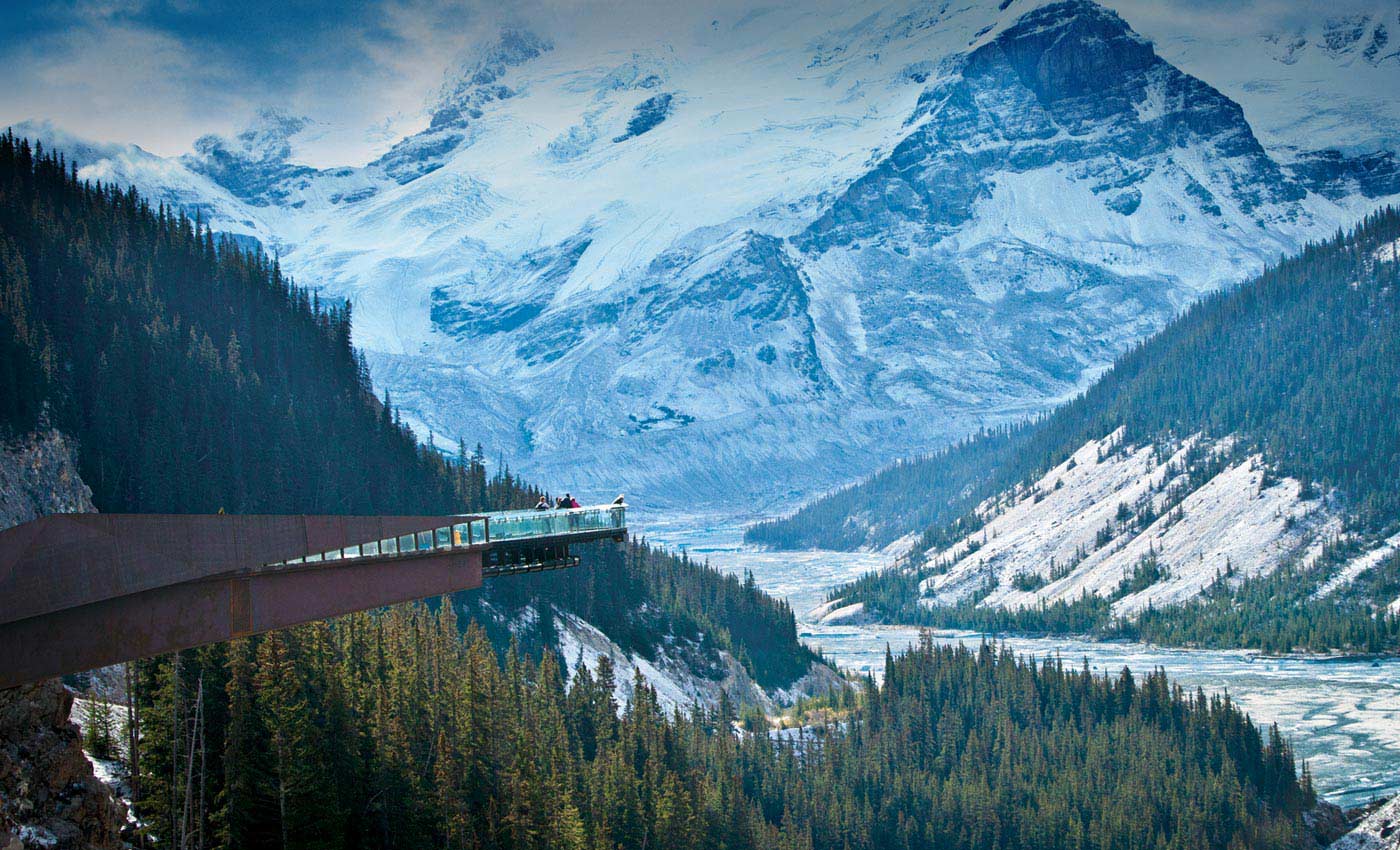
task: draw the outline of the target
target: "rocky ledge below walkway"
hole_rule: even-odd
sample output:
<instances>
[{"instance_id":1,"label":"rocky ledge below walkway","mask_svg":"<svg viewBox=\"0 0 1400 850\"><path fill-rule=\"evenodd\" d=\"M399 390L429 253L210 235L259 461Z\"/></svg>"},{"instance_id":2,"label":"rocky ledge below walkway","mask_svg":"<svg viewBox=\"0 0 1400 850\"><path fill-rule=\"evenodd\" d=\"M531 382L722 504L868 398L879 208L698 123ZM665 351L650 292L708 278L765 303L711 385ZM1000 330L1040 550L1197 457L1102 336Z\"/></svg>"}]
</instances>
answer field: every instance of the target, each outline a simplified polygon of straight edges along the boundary
<instances>
[{"instance_id":1,"label":"rocky ledge below walkway","mask_svg":"<svg viewBox=\"0 0 1400 850\"><path fill-rule=\"evenodd\" d=\"M113 798L109 789L95 777L92 766L83 753L78 727L69 720L74 696L58 681L52 680L0 691L0 847L4 850L52 850L120 848L125 811Z\"/></svg>"}]
</instances>

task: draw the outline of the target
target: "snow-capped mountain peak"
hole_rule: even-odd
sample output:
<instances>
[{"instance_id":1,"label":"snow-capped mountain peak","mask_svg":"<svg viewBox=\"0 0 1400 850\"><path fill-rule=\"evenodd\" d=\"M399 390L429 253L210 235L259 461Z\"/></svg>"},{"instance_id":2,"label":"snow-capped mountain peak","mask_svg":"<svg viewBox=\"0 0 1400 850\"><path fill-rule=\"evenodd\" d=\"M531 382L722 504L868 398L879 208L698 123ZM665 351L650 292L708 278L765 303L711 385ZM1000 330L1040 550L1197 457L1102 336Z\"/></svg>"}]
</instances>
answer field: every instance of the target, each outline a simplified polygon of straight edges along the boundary
<instances>
[{"instance_id":1,"label":"snow-capped mountain peak","mask_svg":"<svg viewBox=\"0 0 1400 850\"><path fill-rule=\"evenodd\" d=\"M1400 72L1388 56L1391 23L1375 15L1308 35L1314 58L1283 64L1267 34L1228 37L1236 66L1214 85L1210 33L1173 33L1171 19L1125 3L1114 10L1089 2L927 4L893 0L871 6L791 4L757 11L722 2L666 20L639 10L579 14L549 30L503 29L472 53L435 100L425 128L364 168L315 171L294 165L285 152L298 120L277 113L233 142L206 140L183 164L188 185L214 184L204 204L222 228L261 238L299 279L356 304L356 340L411 422L449 441L476 436L534 477L566 476L576 491L628 489L646 498L718 501L742 491L768 498L822 486L991 423L1038 410L1073 392L1114 356L1201 294L1243 278L1309 239L1331 232L1400 190L1393 149L1313 146L1294 93L1348 103L1347 74L1373 80ZM131 172L137 183L177 182L147 162ZM1361 139L1336 120L1330 138ZM1268 135L1256 135L1250 116L1264 116ZM1273 89L1249 85L1266 74Z\"/></svg>"},{"instance_id":2,"label":"snow-capped mountain peak","mask_svg":"<svg viewBox=\"0 0 1400 850\"><path fill-rule=\"evenodd\" d=\"M195 140L194 152L181 159L191 171L204 175L229 190L242 200L254 206L267 206L288 200L287 184L316 175L315 169L293 163L292 139L310 124L309 119L291 115L281 109L261 109L252 123L232 139L210 133Z\"/></svg>"}]
</instances>

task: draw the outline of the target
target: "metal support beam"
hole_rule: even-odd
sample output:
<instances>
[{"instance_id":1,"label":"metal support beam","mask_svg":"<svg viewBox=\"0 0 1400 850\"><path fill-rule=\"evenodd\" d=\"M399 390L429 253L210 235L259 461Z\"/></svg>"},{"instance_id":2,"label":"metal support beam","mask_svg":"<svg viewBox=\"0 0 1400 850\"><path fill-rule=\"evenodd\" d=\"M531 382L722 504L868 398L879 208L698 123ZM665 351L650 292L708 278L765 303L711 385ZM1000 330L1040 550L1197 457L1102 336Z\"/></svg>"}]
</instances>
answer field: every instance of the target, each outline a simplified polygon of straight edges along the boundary
<instances>
[{"instance_id":1,"label":"metal support beam","mask_svg":"<svg viewBox=\"0 0 1400 850\"><path fill-rule=\"evenodd\" d=\"M576 566L569 544L626 539L625 506L616 505L562 512L509 512L488 516L389 516L385 517L71 514L46 517L0 532L0 688L403 602L481 587L483 578Z\"/></svg>"},{"instance_id":2,"label":"metal support beam","mask_svg":"<svg viewBox=\"0 0 1400 850\"><path fill-rule=\"evenodd\" d=\"M342 561L179 583L0 625L0 688L170 652L396 603L481 587L482 579L482 552L458 550L397 559L391 562Z\"/></svg>"}]
</instances>

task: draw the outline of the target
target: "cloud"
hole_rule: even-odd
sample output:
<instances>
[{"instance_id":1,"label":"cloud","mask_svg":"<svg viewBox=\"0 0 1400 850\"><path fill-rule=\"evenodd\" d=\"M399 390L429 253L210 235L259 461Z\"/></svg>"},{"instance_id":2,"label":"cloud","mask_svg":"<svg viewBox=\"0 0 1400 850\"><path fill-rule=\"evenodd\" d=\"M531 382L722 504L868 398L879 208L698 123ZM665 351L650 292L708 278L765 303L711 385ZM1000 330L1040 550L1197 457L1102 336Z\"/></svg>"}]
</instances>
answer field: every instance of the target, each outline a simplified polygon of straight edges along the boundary
<instances>
[{"instance_id":1,"label":"cloud","mask_svg":"<svg viewBox=\"0 0 1400 850\"><path fill-rule=\"evenodd\" d=\"M162 156L186 153L198 137L211 133L234 138L264 107L275 107L314 122L292 140L294 157L316 166L361 164L384 152L398 139L425 126L428 101L443 87L444 75L460 67L470 49L504 25L523 26L551 36L624 23L640 17L668 23L724 7L748 7L746 0L701 0L704 10L679 0L185 0L32 0L0 17L0 62L7 68L7 84L0 92L0 125L42 118L94 140L134 142ZM1195 32L1236 32L1242 37L1300 28L1340 14L1390 8L1385 0L1105 0L1148 37L1188 39ZM800 13L804 0L793 0L793 13Z\"/></svg>"},{"instance_id":2,"label":"cloud","mask_svg":"<svg viewBox=\"0 0 1400 850\"><path fill-rule=\"evenodd\" d=\"M1138 28L1181 33L1229 33L1244 37L1309 29L1328 19L1344 16L1373 14L1395 8L1382 0L1176 0L1169 2L1158 0L1109 0L1105 3L1117 9Z\"/></svg>"},{"instance_id":3,"label":"cloud","mask_svg":"<svg viewBox=\"0 0 1400 850\"><path fill-rule=\"evenodd\" d=\"M31 118L49 119L77 133L100 140L133 141L163 156L187 152L195 139L207 133L234 135L263 107L274 106L315 120L317 132L303 134L311 147L297 151L314 164L357 164L386 148L392 130L412 125L424 111L427 95L441 84L443 71L496 15L473 4L440 0L368 0L358 3L290 3L285 0L208 0L86 0L74 5L47 0L0 24L0 61L12 70L6 91L0 92L0 122L12 123Z\"/></svg>"}]
</instances>

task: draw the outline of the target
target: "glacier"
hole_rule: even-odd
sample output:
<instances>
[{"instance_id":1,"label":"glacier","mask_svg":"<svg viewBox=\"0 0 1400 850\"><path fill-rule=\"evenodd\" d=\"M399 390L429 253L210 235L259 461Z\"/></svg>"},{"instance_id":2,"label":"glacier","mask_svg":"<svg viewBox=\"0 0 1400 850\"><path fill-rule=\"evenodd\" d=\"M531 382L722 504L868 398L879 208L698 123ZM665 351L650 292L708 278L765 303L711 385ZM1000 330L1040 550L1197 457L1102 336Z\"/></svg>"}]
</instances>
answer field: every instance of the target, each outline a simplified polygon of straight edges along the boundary
<instances>
[{"instance_id":1,"label":"glacier","mask_svg":"<svg viewBox=\"0 0 1400 850\"><path fill-rule=\"evenodd\" d=\"M1078 391L1122 351L1193 301L1399 197L1400 15L1391 3L1344 17L1319 8L1306 22L1259 19L1251 29L1203 27L1192 3L972 2L782 3L760 8L719 0L672 10L630 5L561 13L546 31L513 25L483 39L450 71L419 132L395 142L370 163L322 170L299 164L294 153L305 119L272 107L236 138L204 137L182 158L159 158L132 145L87 142L41 122L15 128L70 153L88 178L127 183L273 253L300 282L354 306L355 340L410 425L446 449L467 438L529 477L585 495L609 497L620 488L649 505L748 503L766 511L986 426L1035 414Z\"/></svg>"}]
</instances>

